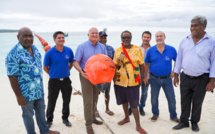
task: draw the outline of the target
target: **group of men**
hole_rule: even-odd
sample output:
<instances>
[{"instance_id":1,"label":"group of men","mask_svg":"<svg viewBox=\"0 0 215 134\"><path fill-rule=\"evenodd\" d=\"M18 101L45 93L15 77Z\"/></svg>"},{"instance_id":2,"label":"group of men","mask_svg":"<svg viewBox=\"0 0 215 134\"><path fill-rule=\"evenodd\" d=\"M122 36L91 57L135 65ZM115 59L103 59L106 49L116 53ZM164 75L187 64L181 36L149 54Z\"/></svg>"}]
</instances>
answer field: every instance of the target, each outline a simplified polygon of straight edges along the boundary
<instances>
[{"instance_id":1,"label":"group of men","mask_svg":"<svg viewBox=\"0 0 215 134\"><path fill-rule=\"evenodd\" d=\"M215 38L208 35L205 31L207 21L204 16L195 16L191 21L191 34L181 41L179 48L178 55L174 47L165 44L165 32L159 31L155 34L156 42L156 46L150 46L151 34L148 30L142 33L142 43L141 47L131 44L132 36L131 31L123 31L121 34L122 46L117 48L115 53L113 48L106 44L107 38L107 34L103 31L99 32L95 27L91 28L88 33L89 40L79 45L74 56L72 50L68 47L64 46L64 33L60 31L54 33L53 38L56 44L55 47L51 48L45 55L43 65L43 69L50 77L48 84L48 103L45 120L45 109L42 70L41 55L33 43L33 35L31 30L25 27L20 29L17 37L19 42L8 54L6 60L7 73L13 90L16 96L18 104L21 106L23 112L22 116L28 134L35 133L33 117L35 113L38 126L41 134L56 134L60 132L49 130L53 122L55 105L60 91L61 91L63 100L62 121L68 128L72 125L68 119L70 113L69 106L72 90L70 75L70 69L74 66L79 73L83 97L85 125L88 134L95 134L91 124L103 125L103 122L96 119L95 112L98 99L99 89L89 81L87 74L85 72L85 64L90 57L96 54L104 54L112 58L116 68L116 72L113 79L114 83L114 88L117 104L123 107L125 118L118 122L118 126L130 122L129 114L133 113L136 125L136 130L142 134L148 134L141 126L139 114L146 115L144 110L149 83L151 87L151 100L153 117L152 115L151 120L156 121L159 116L158 100L160 88L162 87L168 102L168 106L170 115L170 120L180 123L172 128L176 130L189 126L189 119L191 111L191 122L193 131L199 131L198 123L200 120L202 106L206 91L213 91L215 84ZM175 94L173 86L172 77L176 87L179 83L179 75L180 74L181 114L180 119L177 118ZM110 115L115 114L109 109L110 91L110 84L105 94L106 102L106 113ZM141 99L139 99L139 89L140 85L142 92ZM172 68L172 60L176 62Z\"/></svg>"}]
</instances>

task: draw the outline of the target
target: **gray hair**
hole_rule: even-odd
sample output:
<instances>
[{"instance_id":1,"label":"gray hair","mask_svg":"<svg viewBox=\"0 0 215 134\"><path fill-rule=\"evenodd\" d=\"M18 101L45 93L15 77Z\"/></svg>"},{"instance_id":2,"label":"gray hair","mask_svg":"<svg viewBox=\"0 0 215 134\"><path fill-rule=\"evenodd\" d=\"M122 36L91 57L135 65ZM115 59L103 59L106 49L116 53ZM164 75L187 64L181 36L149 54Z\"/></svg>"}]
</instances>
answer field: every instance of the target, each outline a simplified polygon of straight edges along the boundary
<instances>
[{"instance_id":1,"label":"gray hair","mask_svg":"<svg viewBox=\"0 0 215 134\"><path fill-rule=\"evenodd\" d=\"M207 20L205 16L204 16L196 15L198 16L194 16L191 21L192 24L192 22L197 20L201 25L205 25L206 27L207 23Z\"/></svg>"}]
</instances>

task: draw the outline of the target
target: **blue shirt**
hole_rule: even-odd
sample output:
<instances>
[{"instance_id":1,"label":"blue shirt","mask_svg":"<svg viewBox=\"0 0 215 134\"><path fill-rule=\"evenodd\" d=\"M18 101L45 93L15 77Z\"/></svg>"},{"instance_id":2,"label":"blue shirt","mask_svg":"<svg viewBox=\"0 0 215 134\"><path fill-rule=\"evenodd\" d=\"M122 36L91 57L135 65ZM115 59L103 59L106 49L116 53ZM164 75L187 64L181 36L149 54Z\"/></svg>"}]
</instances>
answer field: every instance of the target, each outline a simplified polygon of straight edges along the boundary
<instances>
[{"instance_id":1,"label":"blue shirt","mask_svg":"<svg viewBox=\"0 0 215 134\"><path fill-rule=\"evenodd\" d=\"M42 98L44 95L43 87L42 70L41 56L38 50L35 45L32 45L31 47L33 52L33 56L19 43L13 47L11 51L7 55L5 64L7 69L7 75L10 76L17 76L19 87L23 96L25 97L25 99L27 102L36 100Z\"/></svg>"},{"instance_id":2,"label":"blue shirt","mask_svg":"<svg viewBox=\"0 0 215 134\"><path fill-rule=\"evenodd\" d=\"M191 35L187 36L186 38L182 40L179 47L178 54L174 71L175 73L179 74L181 69L183 69L183 72L188 75L193 76L198 76L203 74L204 73L210 73L210 79L211 77L215 78L215 38L211 36L206 33L204 37L195 44L194 43Z\"/></svg>"},{"instance_id":3,"label":"blue shirt","mask_svg":"<svg viewBox=\"0 0 215 134\"><path fill-rule=\"evenodd\" d=\"M165 46L164 50L162 54L157 50L157 46L156 45L148 49L146 55L145 59L145 63L150 63L149 70L151 73L157 76L166 76L170 74L172 69L172 60L176 61L177 54L176 49L173 47L165 44Z\"/></svg>"},{"instance_id":4,"label":"blue shirt","mask_svg":"<svg viewBox=\"0 0 215 134\"><path fill-rule=\"evenodd\" d=\"M112 46L106 44L105 47L106 45L107 55L112 59L113 59L115 51Z\"/></svg>"},{"instance_id":5,"label":"blue shirt","mask_svg":"<svg viewBox=\"0 0 215 134\"><path fill-rule=\"evenodd\" d=\"M48 51L45 54L44 61L43 65L45 66L49 66L49 74L50 78L65 78L70 76L69 62L72 63L73 63L74 55L72 49L66 46L64 46L64 48L62 52L58 51L55 47L53 47Z\"/></svg>"},{"instance_id":6,"label":"blue shirt","mask_svg":"<svg viewBox=\"0 0 215 134\"><path fill-rule=\"evenodd\" d=\"M74 60L78 61L81 68L84 69L85 69L85 65L88 59L92 56L96 54L103 54L107 55L106 47L102 44L98 42L97 43L95 47L92 42L89 40L79 45L76 51L75 57Z\"/></svg>"}]
</instances>

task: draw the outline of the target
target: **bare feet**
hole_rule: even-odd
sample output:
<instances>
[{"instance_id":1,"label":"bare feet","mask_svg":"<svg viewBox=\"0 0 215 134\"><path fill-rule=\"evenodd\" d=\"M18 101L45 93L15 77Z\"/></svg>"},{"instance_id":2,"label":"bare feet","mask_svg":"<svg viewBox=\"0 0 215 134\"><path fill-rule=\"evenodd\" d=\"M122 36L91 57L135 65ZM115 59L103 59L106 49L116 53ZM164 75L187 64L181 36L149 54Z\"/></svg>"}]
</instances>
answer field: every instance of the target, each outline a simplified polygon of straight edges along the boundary
<instances>
[{"instance_id":1,"label":"bare feet","mask_svg":"<svg viewBox=\"0 0 215 134\"><path fill-rule=\"evenodd\" d=\"M48 130L50 131L46 134L60 134L60 132L56 131Z\"/></svg>"}]
</instances>

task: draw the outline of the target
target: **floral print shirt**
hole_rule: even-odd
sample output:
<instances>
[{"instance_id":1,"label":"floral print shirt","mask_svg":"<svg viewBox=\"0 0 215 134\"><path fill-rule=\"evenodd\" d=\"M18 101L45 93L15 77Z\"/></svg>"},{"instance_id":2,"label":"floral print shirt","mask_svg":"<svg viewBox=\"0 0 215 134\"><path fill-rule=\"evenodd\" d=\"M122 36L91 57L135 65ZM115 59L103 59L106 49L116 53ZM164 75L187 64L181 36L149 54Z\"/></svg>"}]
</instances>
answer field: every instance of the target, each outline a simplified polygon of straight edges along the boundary
<instances>
[{"instance_id":1,"label":"floral print shirt","mask_svg":"<svg viewBox=\"0 0 215 134\"><path fill-rule=\"evenodd\" d=\"M33 57L19 42L18 44L14 46L10 52L8 54L6 58L5 64L7 69L7 75L10 76L17 76L19 87L23 96L24 96L27 102L39 99L43 97L44 95L43 87L42 70L41 55L35 45L33 45L31 46L33 53Z\"/></svg>"}]
</instances>

